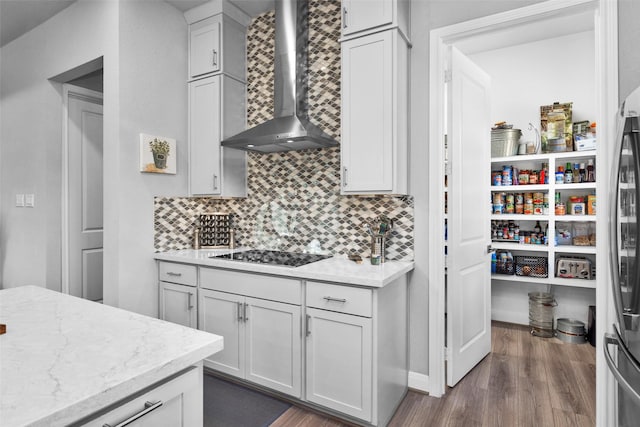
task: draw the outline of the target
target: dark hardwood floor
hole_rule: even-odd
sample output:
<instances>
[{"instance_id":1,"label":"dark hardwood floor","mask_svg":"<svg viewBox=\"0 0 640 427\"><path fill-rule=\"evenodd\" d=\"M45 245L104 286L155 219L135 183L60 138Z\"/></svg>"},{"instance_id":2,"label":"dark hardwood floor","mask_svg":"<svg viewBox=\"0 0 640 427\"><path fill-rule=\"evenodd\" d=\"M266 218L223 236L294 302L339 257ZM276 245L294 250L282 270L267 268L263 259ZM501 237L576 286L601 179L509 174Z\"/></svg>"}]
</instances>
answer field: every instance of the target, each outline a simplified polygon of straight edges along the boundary
<instances>
[{"instance_id":1,"label":"dark hardwood floor","mask_svg":"<svg viewBox=\"0 0 640 427\"><path fill-rule=\"evenodd\" d=\"M546 339L532 336L526 326L494 322L492 326L492 352L453 388L448 388L444 397L436 398L410 390L389 424L393 427L484 426L491 427L506 426L556 427L567 426L586 427L595 425L595 350L590 344L566 344L554 338ZM275 427L298 426L305 427L340 427L348 425L336 420L293 406L270 426Z\"/></svg>"}]
</instances>

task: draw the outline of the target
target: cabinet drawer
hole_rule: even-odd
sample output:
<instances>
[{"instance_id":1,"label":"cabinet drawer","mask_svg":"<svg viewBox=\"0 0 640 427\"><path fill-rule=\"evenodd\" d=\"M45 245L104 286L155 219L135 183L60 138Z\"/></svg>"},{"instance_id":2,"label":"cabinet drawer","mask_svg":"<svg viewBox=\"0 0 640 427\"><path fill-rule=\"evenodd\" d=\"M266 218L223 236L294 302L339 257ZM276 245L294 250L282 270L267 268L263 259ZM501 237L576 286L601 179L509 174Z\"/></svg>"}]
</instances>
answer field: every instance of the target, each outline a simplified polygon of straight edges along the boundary
<instances>
[{"instance_id":1,"label":"cabinet drawer","mask_svg":"<svg viewBox=\"0 0 640 427\"><path fill-rule=\"evenodd\" d=\"M182 264L167 262L159 262L159 280L161 281L186 285L191 286L197 286L197 267L193 265Z\"/></svg>"},{"instance_id":2,"label":"cabinet drawer","mask_svg":"<svg viewBox=\"0 0 640 427\"><path fill-rule=\"evenodd\" d=\"M232 293L247 296L292 304L301 305L301 286L299 280L272 276L267 276L220 269L206 268L200 267L200 285L202 288Z\"/></svg>"},{"instance_id":3,"label":"cabinet drawer","mask_svg":"<svg viewBox=\"0 0 640 427\"><path fill-rule=\"evenodd\" d=\"M306 295L306 305L311 307L367 317L372 317L372 290L368 289L346 286L315 282L307 282Z\"/></svg>"},{"instance_id":4,"label":"cabinet drawer","mask_svg":"<svg viewBox=\"0 0 640 427\"><path fill-rule=\"evenodd\" d=\"M134 394L123 402L119 402L117 408L109 407L97 412L90 421L82 421L73 425L80 425L84 427L98 427L124 425L134 425L139 427L180 426L191 426L202 425L202 369L194 367L179 376L152 388L144 390L143 394Z\"/></svg>"}]
</instances>

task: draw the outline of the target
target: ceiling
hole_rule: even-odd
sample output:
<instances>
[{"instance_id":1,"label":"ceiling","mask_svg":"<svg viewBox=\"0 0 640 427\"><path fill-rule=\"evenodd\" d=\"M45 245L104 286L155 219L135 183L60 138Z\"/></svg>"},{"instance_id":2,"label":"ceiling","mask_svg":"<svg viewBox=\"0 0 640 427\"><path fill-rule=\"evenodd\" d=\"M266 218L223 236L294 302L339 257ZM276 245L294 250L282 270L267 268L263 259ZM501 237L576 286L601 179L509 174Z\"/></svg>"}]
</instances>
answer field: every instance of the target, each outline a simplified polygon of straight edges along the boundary
<instances>
[{"instance_id":1,"label":"ceiling","mask_svg":"<svg viewBox=\"0 0 640 427\"><path fill-rule=\"evenodd\" d=\"M76 0L0 0L0 47L15 39L34 28L72 4ZM249 16L256 16L266 11L274 8L274 0L229 0L245 11ZM206 2L208 0L165 0L181 11L185 11ZM161 1L159 0L147 0L151 1Z\"/></svg>"}]
</instances>

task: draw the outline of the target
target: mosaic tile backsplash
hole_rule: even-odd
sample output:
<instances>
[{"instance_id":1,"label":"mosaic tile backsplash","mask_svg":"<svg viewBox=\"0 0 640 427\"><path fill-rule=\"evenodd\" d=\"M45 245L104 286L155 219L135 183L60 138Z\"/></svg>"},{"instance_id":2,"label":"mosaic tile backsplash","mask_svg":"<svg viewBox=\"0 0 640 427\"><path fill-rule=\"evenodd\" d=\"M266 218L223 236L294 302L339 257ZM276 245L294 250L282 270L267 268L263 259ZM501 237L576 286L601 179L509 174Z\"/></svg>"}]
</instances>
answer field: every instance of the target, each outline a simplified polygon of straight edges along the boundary
<instances>
[{"instance_id":1,"label":"mosaic tile backsplash","mask_svg":"<svg viewBox=\"0 0 640 427\"><path fill-rule=\"evenodd\" d=\"M387 242L386 259L413 260L413 200L410 196L402 197L377 196L373 197L340 196L340 156L339 147L283 153L248 153L248 197L243 199L223 199L195 197L159 197L155 199L155 251L178 250L192 247L192 238L198 214L212 212L227 212L232 214L238 246L290 251L306 251L318 241L322 251L334 254L347 254L354 251L364 256L368 255L370 242L365 226L366 219L384 214L394 220L394 228ZM310 0L309 5L309 44L309 115L311 120L339 141L340 131L340 1ZM254 19L248 30L247 43L248 65L247 84L248 126L254 126L273 117L274 13L268 12Z\"/></svg>"}]
</instances>

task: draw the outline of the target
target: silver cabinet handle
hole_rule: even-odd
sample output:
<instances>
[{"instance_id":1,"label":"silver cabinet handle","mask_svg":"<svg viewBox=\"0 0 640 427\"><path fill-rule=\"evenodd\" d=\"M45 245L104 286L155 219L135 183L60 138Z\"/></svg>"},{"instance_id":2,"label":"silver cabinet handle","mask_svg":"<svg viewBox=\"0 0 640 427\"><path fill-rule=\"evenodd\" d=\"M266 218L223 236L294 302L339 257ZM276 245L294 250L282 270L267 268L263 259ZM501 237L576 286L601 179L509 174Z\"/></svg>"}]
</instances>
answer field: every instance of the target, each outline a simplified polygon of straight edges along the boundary
<instances>
[{"instance_id":1,"label":"silver cabinet handle","mask_svg":"<svg viewBox=\"0 0 640 427\"><path fill-rule=\"evenodd\" d=\"M604 337L603 342L605 358L610 370L616 379L618 383L636 402L636 404L640 404L640 396L621 374L614 362L609 350L609 343L618 346L622 351L622 352L636 370L640 373L640 369L635 362L632 356L621 342L621 339L619 333L616 328L615 334L605 334Z\"/></svg>"},{"instance_id":2,"label":"silver cabinet handle","mask_svg":"<svg viewBox=\"0 0 640 427\"><path fill-rule=\"evenodd\" d=\"M306 316L305 323L305 334L307 337L311 335L310 322L311 316L307 314Z\"/></svg>"},{"instance_id":3,"label":"silver cabinet handle","mask_svg":"<svg viewBox=\"0 0 640 427\"><path fill-rule=\"evenodd\" d=\"M217 189L218 188L217 179L218 181L218 177L215 173L213 176L213 189Z\"/></svg>"},{"instance_id":4,"label":"silver cabinet handle","mask_svg":"<svg viewBox=\"0 0 640 427\"><path fill-rule=\"evenodd\" d=\"M217 59L217 51L218 50L214 49L212 51L212 66L216 67L218 66Z\"/></svg>"},{"instance_id":5,"label":"silver cabinet handle","mask_svg":"<svg viewBox=\"0 0 640 427\"><path fill-rule=\"evenodd\" d=\"M328 302L335 302L346 303L347 301L347 299L341 298L336 298L329 296L324 296L323 298Z\"/></svg>"},{"instance_id":6,"label":"silver cabinet handle","mask_svg":"<svg viewBox=\"0 0 640 427\"><path fill-rule=\"evenodd\" d=\"M343 187L346 187L347 185L347 178L348 170L346 166L344 167L343 168Z\"/></svg>"},{"instance_id":7,"label":"silver cabinet handle","mask_svg":"<svg viewBox=\"0 0 640 427\"><path fill-rule=\"evenodd\" d=\"M165 273L169 276L179 277L183 275L180 273L173 272L169 271L169 272Z\"/></svg>"},{"instance_id":8,"label":"silver cabinet handle","mask_svg":"<svg viewBox=\"0 0 640 427\"><path fill-rule=\"evenodd\" d=\"M247 313L248 311L248 303L244 303L244 321L246 322L248 319Z\"/></svg>"},{"instance_id":9,"label":"silver cabinet handle","mask_svg":"<svg viewBox=\"0 0 640 427\"><path fill-rule=\"evenodd\" d=\"M133 415L120 423L113 426L107 423L103 424L103 427L124 427L128 425L162 406L164 402L158 401L154 403L147 401L145 404L145 409Z\"/></svg>"},{"instance_id":10,"label":"silver cabinet handle","mask_svg":"<svg viewBox=\"0 0 640 427\"><path fill-rule=\"evenodd\" d=\"M343 24L343 29L346 29L347 27L347 18L348 12L346 7L347 6L343 7L343 20L342 18Z\"/></svg>"},{"instance_id":11,"label":"silver cabinet handle","mask_svg":"<svg viewBox=\"0 0 640 427\"><path fill-rule=\"evenodd\" d=\"M192 301L193 293L189 292L188 295L188 310L192 310L194 307Z\"/></svg>"},{"instance_id":12,"label":"silver cabinet handle","mask_svg":"<svg viewBox=\"0 0 640 427\"><path fill-rule=\"evenodd\" d=\"M243 314L242 316L243 305L242 303L238 301L237 304L237 318L239 321L243 321Z\"/></svg>"}]
</instances>

